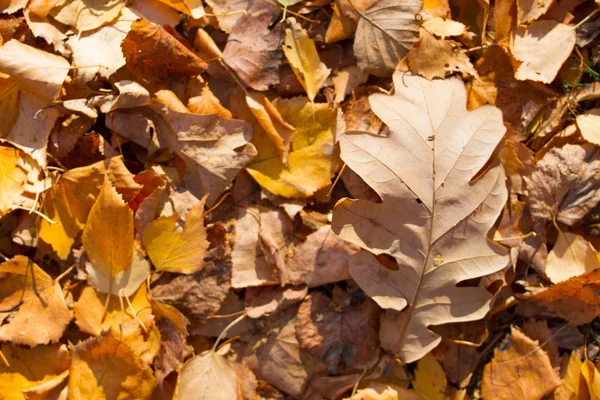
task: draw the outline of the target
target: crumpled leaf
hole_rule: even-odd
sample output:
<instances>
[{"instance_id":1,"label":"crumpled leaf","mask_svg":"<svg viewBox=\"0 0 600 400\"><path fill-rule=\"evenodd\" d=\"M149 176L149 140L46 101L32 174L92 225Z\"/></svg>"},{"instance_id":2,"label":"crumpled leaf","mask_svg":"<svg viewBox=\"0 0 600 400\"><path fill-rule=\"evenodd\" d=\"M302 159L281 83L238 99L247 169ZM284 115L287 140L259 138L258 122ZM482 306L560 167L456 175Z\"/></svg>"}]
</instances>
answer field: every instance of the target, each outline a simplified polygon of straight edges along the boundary
<instances>
[{"instance_id":1,"label":"crumpled leaf","mask_svg":"<svg viewBox=\"0 0 600 400\"><path fill-rule=\"evenodd\" d=\"M125 4L122 0L73 0L68 2L64 2L56 7L50 10L49 14L55 19L63 24L71 26L80 32L92 30L116 19Z\"/></svg>"},{"instance_id":2,"label":"crumpled leaf","mask_svg":"<svg viewBox=\"0 0 600 400\"><path fill-rule=\"evenodd\" d=\"M560 148L552 148L536 165L535 169L529 177L525 177L529 194L529 203L532 217L549 221L556 220L570 226L575 224L600 202L600 176L596 172L600 167L600 159L594 146L567 145Z\"/></svg>"},{"instance_id":3,"label":"crumpled leaf","mask_svg":"<svg viewBox=\"0 0 600 400\"><path fill-rule=\"evenodd\" d=\"M91 263L96 270L108 278L112 278L124 270L130 268L133 261L134 244L133 229L133 212L117 192L108 179L106 179L98 197L91 209L83 232L82 241L88 257Z\"/></svg>"},{"instance_id":4,"label":"crumpled leaf","mask_svg":"<svg viewBox=\"0 0 600 400\"><path fill-rule=\"evenodd\" d=\"M511 333L499 347L495 349L492 361L485 366L482 381L482 398L490 398L502 400L511 400L517 398L523 398L523 389L527 388L527 398L540 399L552 393L560 384L560 380L556 371L551 364L547 354L539 345L538 341L532 340L515 327L511 327Z\"/></svg>"},{"instance_id":5,"label":"crumpled leaf","mask_svg":"<svg viewBox=\"0 0 600 400\"><path fill-rule=\"evenodd\" d=\"M302 28L293 18L289 18L290 28L286 28L285 33L285 41L283 47L283 51L297 78L305 89L309 99L312 102L330 73L332 71L321 61L314 42L308 35L307 31Z\"/></svg>"},{"instance_id":6,"label":"crumpled leaf","mask_svg":"<svg viewBox=\"0 0 600 400\"><path fill-rule=\"evenodd\" d=\"M234 400L239 398L238 381L235 370L225 358L212 350L209 350L192 358L185 363L180 372L177 383L177 394L175 398L177 400L197 399L198 400Z\"/></svg>"},{"instance_id":7,"label":"crumpled leaf","mask_svg":"<svg viewBox=\"0 0 600 400\"><path fill-rule=\"evenodd\" d=\"M273 103L285 121L296 127L296 131L292 134L290 151L288 159L289 166L284 165L278 155L277 149L263 129L257 129L254 123L255 133L252 142L256 147L259 154L247 165L246 170L259 184L274 194L290 198L305 198L313 195L316 191L329 185L333 176L333 135L335 131L336 121L335 111L326 104L317 103L312 105L306 98L297 97L290 99L279 99ZM232 110L238 117L248 120L245 116L248 112ZM305 121L313 121L309 125Z\"/></svg>"},{"instance_id":8,"label":"crumpled leaf","mask_svg":"<svg viewBox=\"0 0 600 400\"><path fill-rule=\"evenodd\" d=\"M526 29L518 28L511 42L511 51L515 58L522 63L515 73L515 77L520 80L531 80L549 83L553 81L562 65L572 52L576 39L576 33L573 27L550 20L532 22Z\"/></svg>"},{"instance_id":9,"label":"crumpled leaf","mask_svg":"<svg viewBox=\"0 0 600 400\"><path fill-rule=\"evenodd\" d=\"M545 272L547 276L553 283L557 283L596 269L600 268L600 262L596 251L584 237L570 232L565 232L559 231L557 239L547 258Z\"/></svg>"},{"instance_id":10,"label":"crumpled leaf","mask_svg":"<svg viewBox=\"0 0 600 400\"><path fill-rule=\"evenodd\" d=\"M28 348L11 345L3 345L0 349L8 364L0 363L0 390L3 400L23 400L24 396L23 391L51 381L69 369L70 362L70 355L66 345L57 345L37 346L33 348Z\"/></svg>"},{"instance_id":11,"label":"crumpled leaf","mask_svg":"<svg viewBox=\"0 0 600 400\"><path fill-rule=\"evenodd\" d=\"M135 356L127 344L109 336L105 337L91 338L77 344L73 349L68 388L68 400L86 400L98 398L113 399L124 398L147 399L151 398L156 381L150 368L144 365L139 358Z\"/></svg>"},{"instance_id":12,"label":"crumpled leaf","mask_svg":"<svg viewBox=\"0 0 600 400\"><path fill-rule=\"evenodd\" d=\"M0 340L22 345L33 346L59 341L72 318L72 313L69 309L63 296L59 283L54 281L46 272L25 256L16 256L0 265L0 309L4 312L0 313L0 320L6 320L0 328ZM5 319L8 315L9 319Z\"/></svg>"},{"instance_id":13,"label":"crumpled leaf","mask_svg":"<svg viewBox=\"0 0 600 400\"><path fill-rule=\"evenodd\" d=\"M422 0L378 0L361 13L356 31L354 45L354 53L358 60L358 66L368 73L379 76L391 76L400 59L406 55L418 37L418 24L414 16L421 10Z\"/></svg>"},{"instance_id":14,"label":"crumpled leaf","mask_svg":"<svg viewBox=\"0 0 600 400\"><path fill-rule=\"evenodd\" d=\"M192 274L201 270L204 264L204 256L209 244L206 238L206 230L204 226L204 207L205 197L202 201L192 208L187 215L184 229L178 226L179 214L174 214L169 217L164 217L150 223L146 228L143 235L144 246L152 262L157 270L187 274Z\"/></svg>"},{"instance_id":15,"label":"crumpled leaf","mask_svg":"<svg viewBox=\"0 0 600 400\"><path fill-rule=\"evenodd\" d=\"M370 97L372 110L390 127L389 137L379 137L358 132L348 132L340 137L342 159L378 193L383 202L379 205L368 201L343 199L336 204L332 225L333 231L345 239L377 255L389 255L395 259L389 269L380 264L373 254L363 252L351 260L350 273L359 286L383 308L404 312L398 315L396 348L384 347L395 352L405 362L412 362L422 357L440 342L441 337L428 329L429 325L482 319L489 309L490 295L483 289L472 287L456 287L458 282L495 272L507 266L508 258L505 249L487 240L486 236L506 203L507 193L502 170L496 164L472 183L472 178L484 165L505 131L499 110L488 105L467 113L465 106L466 95L463 83L457 79L431 82L419 77L397 72L394 76L396 94L392 96L374 95Z\"/></svg>"},{"instance_id":16,"label":"crumpled leaf","mask_svg":"<svg viewBox=\"0 0 600 400\"><path fill-rule=\"evenodd\" d=\"M447 41L443 39L437 39L425 29L420 29L419 46L412 49L409 53L408 58L411 70L421 75L430 80L434 78L443 78L448 75L458 72L478 78L478 74L471 63L467 55L455 48Z\"/></svg>"},{"instance_id":17,"label":"crumpled leaf","mask_svg":"<svg viewBox=\"0 0 600 400\"><path fill-rule=\"evenodd\" d=\"M272 25L279 14L279 8L267 3L256 2L258 7L266 7L262 9L254 10L251 6L237 21L233 27L223 52L223 59L235 72L246 85L255 90L264 91L271 85L276 85L279 81L278 71L281 58L282 24Z\"/></svg>"}]
</instances>

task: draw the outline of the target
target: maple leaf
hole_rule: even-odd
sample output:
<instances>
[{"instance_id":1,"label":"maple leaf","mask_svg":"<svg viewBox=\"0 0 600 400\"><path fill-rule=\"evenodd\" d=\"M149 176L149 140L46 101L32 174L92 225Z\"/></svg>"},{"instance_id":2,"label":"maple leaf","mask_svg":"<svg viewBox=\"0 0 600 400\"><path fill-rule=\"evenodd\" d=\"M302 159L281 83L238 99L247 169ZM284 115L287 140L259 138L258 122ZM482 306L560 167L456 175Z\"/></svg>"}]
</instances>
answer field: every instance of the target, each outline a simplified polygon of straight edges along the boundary
<instances>
[{"instance_id":1,"label":"maple leaf","mask_svg":"<svg viewBox=\"0 0 600 400\"><path fill-rule=\"evenodd\" d=\"M5 311L1 317L4 321L10 315L9 319L0 328L0 340L9 341L15 344L34 346L58 341L72 318L72 313L67 306L59 284L53 280L47 273L25 256L17 256L12 259L0 264L0 274L3 278L0 284L0 308Z\"/></svg>"},{"instance_id":2,"label":"maple leaf","mask_svg":"<svg viewBox=\"0 0 600 400\"><path fill-rule=\"evenodd\" d=\"M455 80L430 82L422 78L398 72L394 76L396 92L395 96L375 95L370 96L372 110L389 126L389 137L378 137L357 132L347 132L340 139L343 160L377 192L383 201L379 204L358 200L341 199L335 207L332 229L343 238L376 254L386 254L394 258L397 265L388 270L371 253L363 252L351 263L350 272L355 281L383 308L399 311L406 309L398 322L398 346L393 350L406 362L417 360L438 344L441 336L427 329L429 325L481 319L487 311L491 296L483 289L455 286L458 282L492 273L506 266L508 259L505 249L488 241L486 235L500 213L508 196L501 167L493 166L476 181L470 181L484 165L505 131L499 110L488 105L468 113L465 108L466 93L462 82Z\"/></svg>"}]
</instances>

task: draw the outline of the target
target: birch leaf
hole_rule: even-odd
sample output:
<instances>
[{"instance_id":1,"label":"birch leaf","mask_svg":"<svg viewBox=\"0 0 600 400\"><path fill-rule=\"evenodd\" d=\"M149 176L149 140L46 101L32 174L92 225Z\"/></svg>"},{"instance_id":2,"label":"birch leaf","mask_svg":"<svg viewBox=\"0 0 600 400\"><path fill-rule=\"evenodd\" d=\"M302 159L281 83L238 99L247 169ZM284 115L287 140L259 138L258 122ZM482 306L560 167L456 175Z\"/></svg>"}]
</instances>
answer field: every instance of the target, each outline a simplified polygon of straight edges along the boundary
<instances>
[{"instance_id":1,"label":"birch leaf","mask_svg":"<svg viewBox=\"0 0 600 400\"><path fill-rule=\"evenodd\" d=\"M377 94L370 97L371 108L389 126L389 137L375 136L359 132L346 132L340 139L342 160L376 191L382 200L381 204L363 200L341 199L334 210L332 229L343 238L371 252L362 252L351 261L350 272L355 281L383 308L404 312L398 317L397 343L389 348L407 363L421 358L441 341L441 337L427 328L431 325L482 319L489 309L490 295L483 289L472 287L456 287L457 283L489 274L506 267L508 257L505 249L489 241L486 236L504 206L507 196L502 168L495 163L477 179L472 180L485 164L505 132L500 111L491 105L468 112L465 108L466 94L463 82L456 79L431 81L396 71L394 78L396 94L391 96ZM391 256L398 264L390 269L380 264L374 254Z\"/></svg>"},{"instance_id":2,"label":"birch leaf","mask_svg":"<svg viewBox=\"0 0 600 400\"><path fill-rule=\"evenodd\" d=\"M183 366L179 375L176 400L195 399L202 400L206 399L217 400L230 400L238 399L238 384L235 371L225 358L211 350L195 356L191 359Z\"/></svg>"}]
</instances>

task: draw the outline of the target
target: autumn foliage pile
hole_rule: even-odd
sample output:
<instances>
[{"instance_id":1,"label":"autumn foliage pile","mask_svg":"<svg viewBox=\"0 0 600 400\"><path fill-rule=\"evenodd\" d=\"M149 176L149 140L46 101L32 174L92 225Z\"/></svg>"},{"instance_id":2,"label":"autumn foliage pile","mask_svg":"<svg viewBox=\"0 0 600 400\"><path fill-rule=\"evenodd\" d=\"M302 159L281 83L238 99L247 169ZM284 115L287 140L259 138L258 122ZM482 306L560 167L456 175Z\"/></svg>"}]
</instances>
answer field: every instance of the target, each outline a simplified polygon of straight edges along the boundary
<instances>
[{"instance_id":1,"label":"autumn foliage pile","mask_svg":"<svg viewBox=\"0 0 600 400\"><path fill-rule=\"evenodd\" d=\"M350 399L485 399L600 399L600 254L600 13L600 4L587 0L0 0L0 258L0 399L207 399L215 400Z\"/></svg>"}]
</instances>

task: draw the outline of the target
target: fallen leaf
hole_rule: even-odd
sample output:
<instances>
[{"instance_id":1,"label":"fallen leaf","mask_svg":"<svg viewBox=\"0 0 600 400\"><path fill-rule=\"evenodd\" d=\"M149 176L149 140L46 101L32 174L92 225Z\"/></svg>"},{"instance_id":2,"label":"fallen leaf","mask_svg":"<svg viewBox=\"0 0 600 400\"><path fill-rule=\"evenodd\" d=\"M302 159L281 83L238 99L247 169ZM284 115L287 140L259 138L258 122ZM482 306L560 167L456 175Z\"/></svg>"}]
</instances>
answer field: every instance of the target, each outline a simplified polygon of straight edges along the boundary
<instances>
[{"instance_id":1,"label":"fallen leaf","mask_svg":"<svg viewBox=\"0 0 600 400\"><path fill-rule=\"evenodd\" d=\"M600 268L600 260L597 256L597 252L585 238L579 235L569 232L558 231L558 237L553 247L548 255L545 272L548 277L553 283L557 283L596 269Z\"/></svg>"},{"instance_id":2,"label":"fallen leaf","mask_svg":"<svg viewBox=\"0 0 600 400\"><path fill-rule=\"evenodd\" d=\"M291 305L302 301L308 292L308 287L305 285L296 287L266 286L251 287L246 289L244 298L245 302L245 311L248 316L255 319L267 315L274 314Z\"/></svg>"},{"instance_id":3,"label":"fallen leaf","mask_svg":"<svg viewBox=\"0 0 600 400\"><path fill-rule=\"evenodd\" d=\"M83 232L82 241L88 257L95 270L108 278L112 278L124 270L130 268L133 261L134 244L133 231L133 212L118 193L110 181L106 178L98 197L91 209Z\"/></svg>"},{"instance_id":4,"label":"fallen leaf","mask_svg":"<svg viewBox=\"0 0 600 400\"><path fill-rule=\"evenodd\" d=\"M180 400L194 399L203 400L231 400L238 399L238 387L239 385L235 371L228 361L222 356L218 354L212 349L196 356L186 362L180 371L177 383L177 393L175 399Z\"/></svg>"},{"instance_id":5,"label":"fallen leaf","mask_svg":"<svg viewBox=\"0 0 600 400\"><path fill-rule=\"evenodd\" d=\"M515 77L520 80L531 80L549 83L554 80L561 66L571 53L575 44L576 36L575 30L571 26L548 20L532 22L526 29L520 28L515 31L511 43L511 52L517 60L522 62L515 73Z\"/></svg>"},{"instance_id":6,"label":"fallen leaf","mask_svg":"<svg viewBox=\"0 0 600 400\"><path fill-rule=\"evenodd\" d=\"M248 6L248 0L206 0L206 3L212 8L213 12L216 16L220 29L227 33L231 33L238 19L241 18Z\"/></svg>"},{"instance_id":7,"label":"fallen leaf","mask_svg":"<svg viewBox=\"0 0 600 400\"><path fill-rule=\"evenodd\" d=\"M201 19L205 14L204 9L202 4L202 0L158 0L170 6L183 13L191 16L195 19Z\"/></svg>"},{"instance_id":8,"label":"fallen leaf","mask_svg":"<svg viewBox=\"0 0 600 400\"><path fill-rule=\"evenodd\" d=\"M346 400L421 400L422 398L419 394L414 391L407 389L397 385L389 384L385 384L374 382L369 385L369 387L357 390L355 394L345 399Z\"/></svg>"},{"instance_id":9,"label":"fallen leaf","mask_svg":"<svg viewBox=\"0 0 600 400\"><path fill-rule=\"evenodd\" d=\"M380 137L357 132L348 132L340 137L342 159L378 193L383 201L380 205L369 201L342 199L336 205L331 229L344 239L376 254L385 254L394 257L392 270L382 266L372 254L363 252L351 260L350 273L359 286L383 308L399 311L406 309L398 323L397 347L392 349L405 363L418 360L439 343L442 337L428 329L429 325L481 319L488 311L490 296L485 290L471 287L457 287L456 283L500 270L507 265L508 257L504 248L487 240L486 235L503 208L507 195L502 169L493 166L473 183L472 178L483 166L505 132L499 109L487 105L469 113L465 107L466 95L462 81L456 80L430 82L419 77L397 72L394 76L396 95L372 95L370 99L373 110L390 128L390 136Z\"/></svg>"},{"instance_id":10,"label":"fallen leaf","mask_svg":"<svg viewBox=\"0 0 600 400\"><path fill-rule=\"evenodd\" d=\"M345 97L352 93L357 88L368 80L369 74L363 71L357 65L351 65L351 66L344 68L336 73L332 80L336 94L335 99L335 103L340 103L344 101Z\"/></svg>"},{"instance_id":11,"label":"fallen leaf","mask_svg":"<svg viewBox=\"0 0 600 400\"><path fill-rule=\"evenodd\" d=\"M206 238L206 231L204 225L204 207L205 197L187 213L185 228L178 227L179 214L174 214L169 217L164 217L150 223L144 231L143 238L144 246L153 264L157 270L187 274L192 274L201 270L204 264L204 256L209 244Z\"/></svg>"},{"instance_id":12,"label":"fallen leaf","mask_svg":"<svg viewBox=\"0 0 600 400\"><path fill-rule=\"evenodd\" d=\"M285 39L283 47L283 51L297 78L305 89L309 99L312 103L331 71L321 61L314 42L308 35L307 31L302 28L293 18L289 19L290 28L285 28Z\"/></svg>"},{"instance_id":13,"label":"fallen leaf","mask_svg":"<svg viewBox=\"0 0 600 400\"><path fill-rule=\"evenodd\" d=\"M600 109L596 108L587 111L581 114L576 117L577 125L584 139L589 142L593 144L600 145Z\"/></svg>"},{"instance_id":14,"label":"fallen leaf","mask_svg":"<svg viewBox=\"0 0 600 400\"><path fill-rule=\"evenodd\" d=\"M448 19L444 19L439 17L434 17L423 22L421 27L430 33L439 37L442 39L449 36L459 36L463 34L466 29L465 25L459 22Z\"/></svg>"},{"instance_id":15,"label":"fallen leaf","mask_svg":"<svg viewBox=\"0 0 600 400\"><path fill-rule=\"evenodd\" d=\"M350 295L344 294L332 299L320 292L314 292L303 301L298 310L296 321L296 336L301 347L328 364L332 368L336 368L341 361L346 365L364 366L370 365L379 354L373 350L379 348L379 317L380 311L376 303L366 297L361 303L350 304Z\"/></svg>"},{"instance_id":16,"label":"fallen leaf","mask_svg":"<svg viewBox=\"0 0 600 400\"><path fill-rule=\"evenodd\" d=\"M305 198L313 195L316 191L330 185L333 174L333 135L335 131L336 120L335 113L327 104L312 104L306 98L297 97L290 99L278 99L274 104L284 120L297 128L292 136L289 157L289 167L286 167L280 159L276 148L264 131L256 131L252 143L256 146L258 154L248 165L246 169L253 178L262 186L274 194L291 198ZM305 123L312 120L310 124Z\"/></svg>"},{"instance_id":17,"label":"fallen leaf","mask_svg":"<svg viewBox=\"0 0 600 400\"><path fill-rule=\"evenodd\" d=\"M0 136L7 135L11 128L18 118L19 108L19 87L17 81L9 77L0 77L0 127Z\"/></svg>"},{"instance_id":18,"label":"fallen leaf","mask_svg":"<svg viewBox=\"0 0 600 400\"><path fill-rule=\"evenodd\" d=\"M188 101L187 108L192 112L198 114L216 114L224 118L232 119L232 115L231 112L221 105L219 100L212 92L208 86L205 86L202 90L202 95L200 96L191 97Z\"/></svg>"},{"instance_id":19,"label":"fallen leaf","mask_svg":"<svg viewBox=\"0 0 600 400\"><path fill-rule=\"evenodd\" d=\"M421 75L430 80L434 78L443 78L448 75L458 72L478 78L478 75L466 54L453 47L451 43L442 39L437 39L425 29L420 29L419 45L410 51L408 57L410 67L412 71Z\"/></svg>"},{"instance_id":20,"label":"fallen leaf","mask_svg":"<svg viewBox=\"0 0 600 400\"><path fill-rule=\"evenodd\" d=\"M152 365L155 358L159 353L161 346L161 336L155 324L142 326L138 320L131 320L117 326L113 326L108 333L109 336L122 342L128 346L133 353L143 364Z\"/></svg>"},{"instance_id":21,"label":"fallen leaf","mask_svg":"<svg viewBox=\"0 0 600 400\"><path fill-rule=\"evenodd\" d=\"M361 12L354 40L354 52L358 60L358 66L364 71L377 76L391 76L398 63L408 52L417 39L418 27L415 16L422 8L422 0L411 0L401 3L395 0L378 0Z\"/></svg>"},{"instance_id":22,"label":"fallen leaf","mask_svg":"<svg viewBox=\"0 0 600 400\"><path fill-rule=\"evenodd\" d=\"M441 365L430 352L418 362L415 372L415 378L413 382L413 389L424 398L430 400L442 400L446 399L447 381L444 371Z\"/></svg>"},{"instance_id":23,"label":"fallen leaf","mask_svg":"<svg viewBox=\"0 0 600 400\"><path fill-rule=\"evenodd\" d=\"M184 357L188 351L185 336L169 319L162 318L157 321L157 325L161 336L161 342L160 351L154 361L154 365L158 372L157 377L158 385L162 386L163 382L171 372L178 371L183 363Z\"/></svg>"},{"instance_id":24,"label":"fallen leaf","mask_svg":"<svg viewBox=\"0 0 600 400\"><path fill-rule=\"evenodd\" d=\"M255 12L250 7L237 21L233 27L223 52L223 59L235 72L246 85L255 90L264 91L271 85L276 85L279 81L278 71L281 58L282 24L277 24L271 29L272 24L278 16L279 8L269 4L267 11Z\"/></svg>"},{"instance_id":25,"label":"fallen leaf","mask_svg":"<svg viewBox=\"0 0 600 400\"><path fill-rule=\"evenodd\" d=\"M482 398L507 399L523 398L540 399L552 393L560 384L560 379L551 364L548 356L544 350L539 347L539 343L530 339L515 327L511 327L511 333L500 346L494 350L494 356L491 362L486 365L484 369L482 383Z\"/></svg>"},{"instance_id":26,"label":"fallen leaf","mask_svg":"<svg viewBox=\"0 0 600 400\"><path fill-rule=\"evenodd\" d=\"M570 357L566 372L561 384L554 393L554 399L559 400L584 399L594 399L600 397L600 373L591 361L586 359L583 363L577 352L573 352Z\"/></svg>"},{"instance_id":27,"label":"fallen leaf","mask_svg":"<svg viewBox=\"0 0 600 400\"><path fill-rule=\"evenodd\" d=\"M517 8L517 16L519 24L525 24L533 21L539 18L546 13L555 2L554 0L543 0L539 1L527 0L516 0Z\"/></svg>"},{"instance_id":28,"label":"fallen leaf","mask_svg":"<svg viewBox=\"0 0 600 400\"><path fill-rule=\"evenodd\" d=\"M600 166L600 160L594 147L568 144L560 148L553 148L536 164L535 169L529 177L525 177L529 194L529 204L532 217L549 221L556 220L570 226L575 224L600 202L600 178L596 172Z\"/></svg>"},{"instance_id":29,"label":"fallen leaf","mask_svg":"<svg viewBox=\"0 0 600 400\"><path fill-rule=\"evenodd\" d=\"M27 257L23 256L16 256L0 265L0 274L3 278L0 285L0 307L3 311L0 317L5 322L0 328L0 340L9 341L15 344L33 346L59 341L72 318L72 313L69 309L63 296L59 283L54 281L47 273ZM8 316L8 320L4 319Z\"/></svg>"},{"instance_id":30,"label":"fallen leaf","mask_svg":"<svg viewBox=\"0 0 600 400\"><path fill-rule=\"evenodd\" d=\"M68 400L86 400L99 397L109 399L123 398L150 399L156 382L151 370L138 359L126 344L109 336L88 339L79 343L73 348L68 389Z\"/></svg>"},{"instance_id":31,"label":"fallen leaf","mask_svg":"<svg viewBox=\"0 0 600 400\"><path fill-rule=\"evenodd\" d=\"M184 336L188 335L187 327L191 322L176 308L167 304L158 302L151 298L152 310L159 316L170 321Z\"/></svg>"},{"instance_id":32,"label":"fallen leaf","mask_svg":"<svg viewBox=\"0 0 600 400\"><path fill-rule=\"evenodd\" d=\"M128 67L135 75L153 81L168 77L173 74L198 74L206 69L207 64L173 36L166 31L162 26L152 23L140 18L131 24L131 28L122 42L121 47Z\"/></svg>"},{"instance_id":33,"label":"fallen leaf","mask_svg":"<svg viewBox=\"0 0 600 400\"><path fill-rule=\"evenodd\" d=\"M49 382L69 369L70 361L70 354L65 345L49 345L45 346L41 345L33 348L28 348L5 344L0 349L6 361L0 364L0 394L1 392L4 400L23 400L24 396L23 391L37 386L46 382Z\"/></svg>"},{"instance_id":34,"label":"fallen leaf","mask_svg":"<svg viewBox=\"0 0 600 400\"><path fill-rule=\"evenodd\" d=\"M373 112L369 103L369 95L377 93L382 93L379 87L372 86L366 86L358 88L352 92L352 96L346 101L341 104L341 109L343 113L341 121L345 124L340 127L340 131L344 132L349 131L360 131L369 132L376 135L386 135L386 129L380 118Z\"/></svg>"},{"instance_id":35,"label":"fallen leaf","mask_svg":"<svg viewBox=\"0 0 600 400\"><path fill-rule=\"evenodd\" d=\"M75 0L67 2L63 2L48 12L53 18L61 23L72 27L81 32L92 30L112 21L117 18L125 4L122 0Z\"/></svg>"},{"instance_id":36,"label":"fallen leaf","mask_svg":"<svg viewBox=\"0 0 600 400\"><path fill-rule=\"evenodd\" d=\"M27 179L27 174L19 164L19 160L22 154L20 150L8 147L0 146L0 190L2 193L0 200L0 216L4 216L14 208L19 202L20 197L24 189L24 185Z\"/></svg>"},{"instance_id":37,"label":"fallen leaf","mask_svg":"<svg viewBox=\"0 0 600 400\"><path fill-rule=\"evenodd\" d=\"M69 71L70 66L67 60L62 57L46 52L12 39L0 47L0 72L8 74L17 82L22 90L26 90L48 103L58 97L64 81Z\"/></svg>"}]
</instances>

